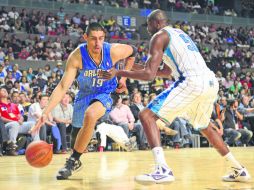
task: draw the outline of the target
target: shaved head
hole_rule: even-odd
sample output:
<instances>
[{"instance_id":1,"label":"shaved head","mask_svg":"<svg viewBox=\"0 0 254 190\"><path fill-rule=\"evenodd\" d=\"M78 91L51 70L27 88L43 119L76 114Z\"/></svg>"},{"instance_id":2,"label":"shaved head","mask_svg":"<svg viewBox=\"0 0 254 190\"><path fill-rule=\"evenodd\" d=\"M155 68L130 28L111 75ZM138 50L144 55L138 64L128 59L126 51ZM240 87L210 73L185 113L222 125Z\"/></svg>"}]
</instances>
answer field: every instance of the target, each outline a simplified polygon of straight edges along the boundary
<instances>
[{"instance_id":1,"label":"shaved head","mask_svg":"<svg viewBox=\"0 0 254 190\"><path fill-rule=\"evenodd\" d=\"M153 11L148 15L147 20L148 27L147 28L148 32L153 35L154 34L164 27L167 26L167 22L168 20L166 15L164 11L157 9Z\"/></svg>"},{"instance_id":2,"label":"shaved head","mask_svg":"<svg viewBox=\"0 0 254 190\"><path fill-rule=\"evenodd\" d=\"M147 16L148 21L153 21L151 20L158 21L167 21L167 17L164 11L160 10L161 9L157 9L153 11L148 15L148 18Z\"/></svg>"}]
</instances>

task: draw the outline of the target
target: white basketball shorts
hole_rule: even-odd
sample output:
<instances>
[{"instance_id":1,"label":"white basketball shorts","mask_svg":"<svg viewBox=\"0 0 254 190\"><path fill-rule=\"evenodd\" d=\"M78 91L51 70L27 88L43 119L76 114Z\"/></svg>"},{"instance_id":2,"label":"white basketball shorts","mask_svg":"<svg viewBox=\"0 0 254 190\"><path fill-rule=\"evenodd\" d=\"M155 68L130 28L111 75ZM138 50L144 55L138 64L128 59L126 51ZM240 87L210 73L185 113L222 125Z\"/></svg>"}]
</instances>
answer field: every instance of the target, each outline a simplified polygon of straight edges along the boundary
<instances>
[{"instance_id":1,"label":"white basketball shorts","mask_svg":"<svg viewBox=\"0 0 254 190\"><path fill-rule=\"evenodd\" d=\"M213 105L216 100L219 87L218 81L213 73L208 73L207 75L191 77L180 77L180 79L176 81L167 89L158 95L147 107L159 117L159 118L168 123L170 123L177 117L182 117L188 120L192 124L194 128L198 130L206 128L209 124L213 108Z\"/></svg>"}]
</instances>

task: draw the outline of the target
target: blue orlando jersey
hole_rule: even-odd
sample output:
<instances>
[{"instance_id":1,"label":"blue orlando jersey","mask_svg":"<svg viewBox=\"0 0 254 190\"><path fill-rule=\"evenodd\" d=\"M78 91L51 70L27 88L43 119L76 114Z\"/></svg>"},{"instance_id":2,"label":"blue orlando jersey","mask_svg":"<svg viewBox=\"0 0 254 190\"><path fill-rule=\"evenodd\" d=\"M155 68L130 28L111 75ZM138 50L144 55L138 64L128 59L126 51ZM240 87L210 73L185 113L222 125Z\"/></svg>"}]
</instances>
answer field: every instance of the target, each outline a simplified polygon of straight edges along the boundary
<instances>
[{"instance_id":1,"label":"blue orlando jersey","mask_svg":"<svg viewBox=\"0 0 254 190\"><path fill-rule=\"evenodd\" d=\"M97 66L96 64L88 52L87 45L88 44L84 43L79 46L81 55L82 57L82 70L80 70L80 74L77 78L77 80L79 84L79 90L80 88L79 95L82 96L87 96L87 95L104 93L108 94L116 90L117 85L117 81L116 77L115 77L110 80L106 80L98 78L98 72L101 70L108 70L112 68L113 64L110 55L111 44L104 42L103 45L102 52L102 56L101 63Z\"/></svg>"}]
</instances>

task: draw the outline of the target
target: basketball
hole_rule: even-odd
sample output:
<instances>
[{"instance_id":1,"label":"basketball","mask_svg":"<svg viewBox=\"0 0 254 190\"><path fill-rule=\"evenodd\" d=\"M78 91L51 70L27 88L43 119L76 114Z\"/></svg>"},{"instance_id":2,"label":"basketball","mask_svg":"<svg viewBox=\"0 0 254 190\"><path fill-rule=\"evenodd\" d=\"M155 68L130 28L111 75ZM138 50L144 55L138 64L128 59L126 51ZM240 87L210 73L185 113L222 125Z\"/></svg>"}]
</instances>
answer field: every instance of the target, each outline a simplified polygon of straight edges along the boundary
<instances>
[{"instance_id":1,"label":"basketball","mask_svg":"<svg viewBox=\"0 0 254 190\"><path fill-rule=\"evenodd\" d=\"M32 166L37 168L41 168L46 166L51 162L53 154L52 146L44 141L35 141L31 143L30 143L27 148L25 153L27 162Z\"/></svg>"}]
</instances>

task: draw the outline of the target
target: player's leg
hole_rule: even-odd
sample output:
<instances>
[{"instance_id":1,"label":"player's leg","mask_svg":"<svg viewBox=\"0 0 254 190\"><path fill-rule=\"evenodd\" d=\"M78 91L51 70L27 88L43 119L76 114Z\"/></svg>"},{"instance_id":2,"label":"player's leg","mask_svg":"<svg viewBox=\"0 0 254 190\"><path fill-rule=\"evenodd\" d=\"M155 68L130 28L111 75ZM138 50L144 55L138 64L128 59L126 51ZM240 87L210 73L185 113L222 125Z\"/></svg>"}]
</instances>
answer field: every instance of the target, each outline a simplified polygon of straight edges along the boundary
<instances>
[{"instance_id":1,"label":"player's leg","mask_svg":"<svg viewBox=\"0 0 254 190\"><path fill-rule=\"evenodd\" d=\"M250 177L246 169L242 167L242 165L237 161L229 150L225 143L223 141L222 137L212 128L214 124L210 121L210 119L212 112L215 99L216 99L218 90L216 90L218 85L215 85L218 83L214 83L214 85L210 85L208 86L206 91L202 94L192 106L191 108L192 114L193 119L191 119L191 123L195 128L200 130L201 132L208 140L213 146L230 164L232 168L232 170L228 175L224 176L223 175L223 180L226 181L246 181L251 178ZM205 128L204 129L205 126L209 126Z\"/></svg>"},{"instance_id":2,"label":"player's leg","mask_svg":"<svg viewBox=\"0 0 254 190\"><path fill-rule=\"evenodd\" d=\"M79 131L77 136L76 139L73 151L73 153L69 159L67 161L64 168L61 169L57 177L58 180L66 179L70 176L71 176L73 172L78 171L81 167L81 163L79 159L82 154L91 140L96 123L100 117L101 118L105 113L106 109L103 104L99 101L94 101L86 110L84 116L83 126Z\"/></svg>"},{"instance_id":3,"label":"player's leg","mask_svg":"<svg viewBox=\"0 0 254 190\"><path fill-rule=\"evenodd\" d=\"M228 161L230 164L232 169L229 174L225 175L222 179L225 181L233 181L231 182L238 181L248 181L250 178L250 176L248 172L235 158L232 153L231 153L221 137L212 127L213 123L211 121L206 129L202 129L201 132L208 140L213 146L220 154L220 155L224 157L226 161Z\"/></svg>"},{"instance_id":4,"label":"player's leg","mask_svg":"<svg viewBox=\"0 0 254 190\"><path fill-rule=\"evenodd\" d=\"M78 133L81 128L79 128L72 126L71 133L71 148L73 151L76 139Z\"/></svg>"},{"instance_id":5,"label":"player's leg","mask_svg":"<svg viewBox=\"0 0 254 190\"><path fill-rule=\"evenodd\" d=\"M143 127L149 144L152 150L156 166L155 170L154 172L149 174L141 175L135 177L135 180L141 182L153 182L157 183L170 182L175 180L175 179L172 172L168 167L165 158L163 150L161 146L160 133L159 129L156 124L156 122L158 118L150 109L146 108L140 112L139 117Z\"/></svg>"},{"instance_id":6,"label":"player's leg","mask_svg":"<svg viewBox=\"0 0 254 190\"><path fill-rule=\"evenodd\" d=\"M188 87L187 82L183 79L177 81L168 89L164 91L160 94L149 104L147 108L141 111L139 116L147 138L149 144L152 149L156 167L154 172L150 173L151 174L140 175L135 178L137 181L144 182L152 182L157 183L170 182L175 180L172 171L168 167L165 159L163 150L161 146L160 136L160 132L158 127L156 123L160 117L163 121L172 122L174 118L182 113L185 109L187 105L191 103L194 97L189 95L192 91L192 89Z\"/></svg>"},{"instance_id":7,"label":"player's leg","mask_svg":"<svg viewBox=\"0 0 254 190\"><path fill-rule=\"evenodd\" d=\"M85 150L90 141L92 137L95 126L97 121L105 114L106 110L106 109L103 104L99 101L95 101L97 102L92 103L87 109L85 113L83 124L83 126L80 130L77 136L76 141L74 147L74 151L81 153Z\"/></svg>"}]
</instances>

